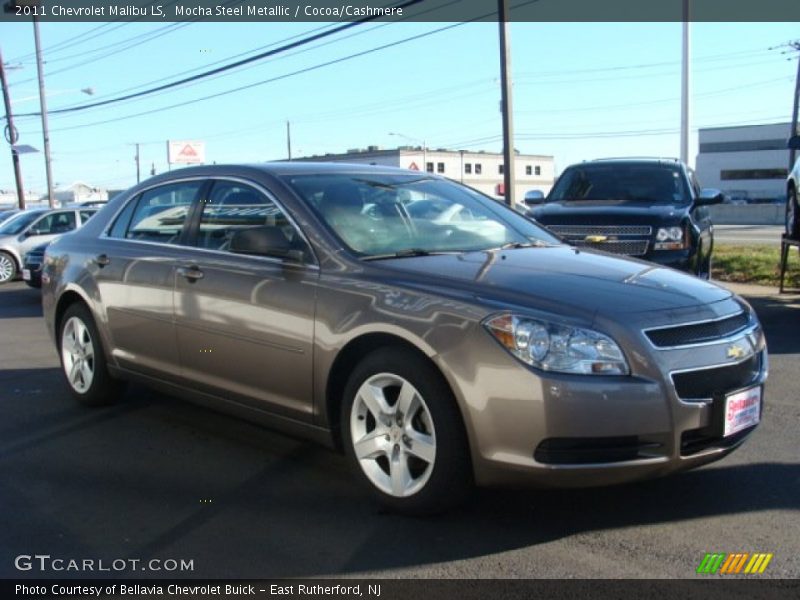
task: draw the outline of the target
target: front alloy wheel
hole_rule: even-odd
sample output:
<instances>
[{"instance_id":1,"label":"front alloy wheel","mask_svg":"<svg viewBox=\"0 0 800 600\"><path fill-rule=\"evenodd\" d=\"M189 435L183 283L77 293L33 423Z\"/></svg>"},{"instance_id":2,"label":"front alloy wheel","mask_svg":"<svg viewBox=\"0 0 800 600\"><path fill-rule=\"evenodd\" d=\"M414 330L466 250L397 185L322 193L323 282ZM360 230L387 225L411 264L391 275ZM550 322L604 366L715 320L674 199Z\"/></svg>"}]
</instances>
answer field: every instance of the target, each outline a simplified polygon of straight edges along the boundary
<instances>
[{"instance_id":1,"label":"front alloy wheel","mask_svg":"<svg viewBox=\"0 0 800 600\"><path fill-rule=\"evenodd\" d=\"M351 410L350 427L354 452L364 473L374 486L385 493L398 498L410 496L422 489L430 477L436 458L436 437L430 412L423 398L410 382L398 375L382 373L373 376L363 383L358 391Z\"/></svg>"},{"instance_id":2,"label":"front alloy wheel","mask_svg":"<svg viewBox=\"0 0 800 600\"><path fill-rule=\"evenodd\" d=\"M12 280L16 275L16 265L13 258L8 254L4 252L0 252L0 283L5 283Z\"/></svg>"},{"instance_id":3,"label":"front alloy wheel","mask_svg":"<svg viewBox=\"0 0 800 600\"><path fill-rule=\"evenodd\" d=\"M437 513L456 505L465 497L472 483L470 452L463 419L452 391L440 372L426 357L408 348L385 347L371 351L353 370L343 391L343 403L341 415L341 432L345 451L358 478L381 503L396 512L417 515Z\"/></svg>"}]
</instances>

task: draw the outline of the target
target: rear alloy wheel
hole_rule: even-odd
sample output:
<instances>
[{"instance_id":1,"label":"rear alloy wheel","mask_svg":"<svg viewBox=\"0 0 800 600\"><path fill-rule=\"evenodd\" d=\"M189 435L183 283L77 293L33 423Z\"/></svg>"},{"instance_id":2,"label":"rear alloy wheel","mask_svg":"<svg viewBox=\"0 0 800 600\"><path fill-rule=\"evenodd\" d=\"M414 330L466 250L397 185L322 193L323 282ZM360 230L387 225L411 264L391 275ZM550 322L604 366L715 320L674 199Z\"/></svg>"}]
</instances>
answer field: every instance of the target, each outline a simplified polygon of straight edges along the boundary
<instances>
[{"instance_id":1,"label":"rear alloy wheel","mask_svg":"<svg viewBox=\"0 0 800 600\"><path fill-rule=\"evenodd\" d=\"M444 510L460 501L469 487L471 480L468 447L460 415L451 392L438 373L426 360L407 350L387 348L372 353L355 369L345 389L345 405L342 416L342 431L347 453L360 477L383 504L396 511L411 514L429 514Z\"/></svg>"},{"instance_id":2,"label":"rear alloy wheel","mask_svg":"<svg viewBox=\"0 0 800 600\"><path fill-rule=\"evenodd\" d=\"M785 224L786 232L787 236L793 239L800 239L800 209L798 206L798 193L796 189L791 189L787 197Z\"/></svg>"},{"instance_id":3,"label":"rear alloy wheel","mask_svg":"<svg viewBox=\"0 0 800 600\"><path fill-rule=\"evenodd\" d=\"M16 264L12 256L5 252L0 252L0 283L5 283L13 280L17 273L17 269Z\"/></svg>"},{"instance_id":4,"label":"rear alloy wheel","mask_svg":"<svg viewBox=\"0 0 800 600\"><path fill-rule=\"evenodd\" d=\"M84 404L94 406L111 404L123 390L123 384L111 377L107 369L105 357L94 321L87 307L82 304L73 304L66 311L61 321L59 345L62 368L73 396Z\"/></svg>"}]
</instances>

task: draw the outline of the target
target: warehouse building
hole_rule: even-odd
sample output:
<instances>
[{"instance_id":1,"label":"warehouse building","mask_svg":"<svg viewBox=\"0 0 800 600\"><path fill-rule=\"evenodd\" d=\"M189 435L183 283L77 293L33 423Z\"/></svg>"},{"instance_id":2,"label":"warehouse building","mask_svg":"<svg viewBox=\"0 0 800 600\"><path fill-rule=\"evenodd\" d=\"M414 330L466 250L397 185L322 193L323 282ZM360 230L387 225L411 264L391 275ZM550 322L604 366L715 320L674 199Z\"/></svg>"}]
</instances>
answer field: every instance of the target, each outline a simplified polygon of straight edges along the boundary
<instances>
[{"instance_id":1,"label":"warehouse building","mask_svg":"<svg viewBox=\"0 0 800 600\"><path fill-rule=\"evenodd\" d=\"M785 182L788 170L789 156L787 142L791 128L790 122L773 124L728 127L704 128L699 129L699 151L696 162L696 172L702 187L722 189L729 197L759 202L783 201L785 197Z\"/></svg>"},{"instance_id":2,"label":"warehouse building","mask_svg":"<svg viewBox=\"0 0 800 600\"><path fill-rule=\"evenodd\" d=\"M485 194L495 197L504 196L504 162L502 154L405 146L394 149L381 149L375 145L364 149L350 149L346 153L318 155L300 158L295 160L361 163L398 167L406 169L431 172L461 182ZM552 156L538 155L516 154L515 193L517 200L521 202L526 192L530 190L539 190L547 194L554 183L554 161Z\"/></svg>"}]
</instances>

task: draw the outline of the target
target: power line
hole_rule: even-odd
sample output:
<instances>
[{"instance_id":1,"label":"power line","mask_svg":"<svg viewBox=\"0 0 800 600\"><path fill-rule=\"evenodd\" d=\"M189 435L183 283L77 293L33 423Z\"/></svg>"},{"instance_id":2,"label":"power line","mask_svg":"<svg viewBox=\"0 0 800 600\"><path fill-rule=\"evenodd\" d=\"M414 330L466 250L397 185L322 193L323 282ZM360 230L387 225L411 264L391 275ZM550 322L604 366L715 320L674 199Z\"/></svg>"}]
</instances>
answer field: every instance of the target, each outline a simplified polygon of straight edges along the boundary
<instances>
[{"instance_id":1,"label":"power line","mask_svg":"<svg viewBox=\"0 0 800 600\"><path fill-rule=\"evenodd\" d=\"M377 14L364 17L356 21L350 22L328 31L318 33L274 49L263 52L248 58L239 60L183 79L112 99L51 111L51 114L59 114L82 111L156 93L202 79L284 52L293 48L299 47L370 21L378 19L382 16ZM393 7L399 9L408 8L425 0L408 0ZM25 113L19 117L31 117L40 116L40 113Z\"/></svg>"},{"instance_id":2,"label":"power line","mask_svg":"<svg viewBox=\"0 0 800 600\"><path fill-rule=\"evenodd\" d=\"M88 31L71 37L48 47L44 48L43 52L50 54L60 52L68 48L83 44L91 40L114 31L120 28L131 24L142 19L143 15L129 20L128 17L120 17L92 28ZM13 62L24 62L35 57L35 52L24 55L13 60ZM150 5L150 2L144 2L136 7L139 8ZM176 3L178 0L172 0L164 6L169 6ZM111 28L89 36L92 32L100 31L109 27ZM116 26L112 27L116 22Z\"/></svg>"}]
</instances>

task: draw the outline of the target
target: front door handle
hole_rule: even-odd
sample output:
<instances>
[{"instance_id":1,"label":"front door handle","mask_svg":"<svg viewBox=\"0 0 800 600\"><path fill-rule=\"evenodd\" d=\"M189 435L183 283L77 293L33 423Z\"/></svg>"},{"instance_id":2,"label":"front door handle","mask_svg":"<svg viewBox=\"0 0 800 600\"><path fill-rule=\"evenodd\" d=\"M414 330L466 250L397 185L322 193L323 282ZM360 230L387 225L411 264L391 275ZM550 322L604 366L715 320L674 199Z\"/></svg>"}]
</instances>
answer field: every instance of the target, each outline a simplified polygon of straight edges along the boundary
<instances>
[{"instance_id":1,"label":"front door handle","mask_svg":"<svg viewBox=\"0 0 800 600\"><path fill-rule=\"evenodd\" d=\"M100 268L102 268L110 264L111 260L109 256L105 254L101 254L94 258L96 263Z\"/></svg>"},{"instance_id":2,"label":"front door handle","mask_svg":"<svg viewBox=\"0 0 800 600\"><path fill-rule=\"evenodd\" d=\"M180 267L176 270L178 274L186 279L191 282L204 278L204 274L200 268L196 266L192 266L190 267Z\"/></svg>"}]
</instances>

